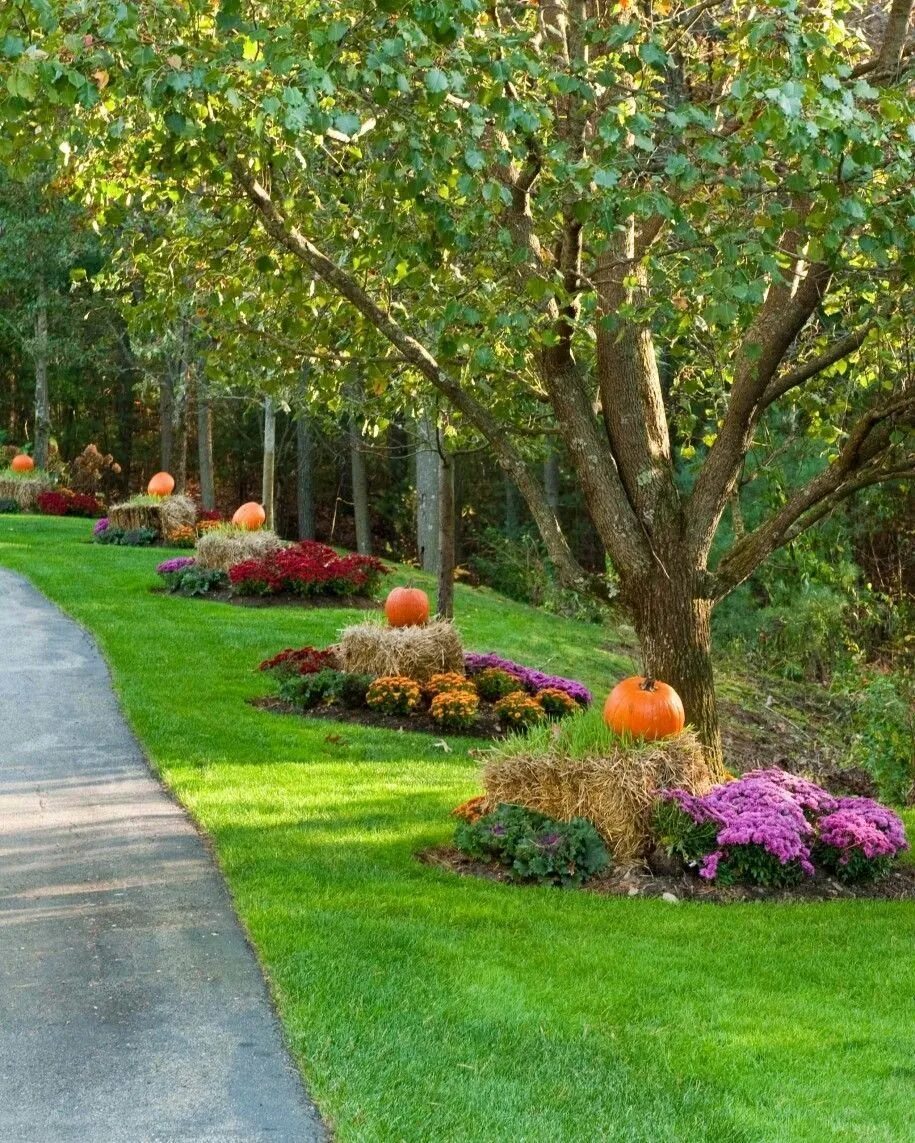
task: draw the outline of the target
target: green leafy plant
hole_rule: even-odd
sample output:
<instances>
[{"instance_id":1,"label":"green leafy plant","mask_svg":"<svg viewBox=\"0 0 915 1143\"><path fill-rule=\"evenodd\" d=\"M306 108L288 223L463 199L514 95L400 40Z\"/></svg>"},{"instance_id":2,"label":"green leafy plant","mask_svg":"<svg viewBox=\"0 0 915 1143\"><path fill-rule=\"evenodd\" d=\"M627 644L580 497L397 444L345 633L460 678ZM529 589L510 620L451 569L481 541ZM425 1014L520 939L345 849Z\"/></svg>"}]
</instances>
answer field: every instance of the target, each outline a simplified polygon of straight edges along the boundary
<instances>
[{"instance_id":1,"label":"green leafy plant","mask_svg":"<svg viewBox=\"0 0 915 1143\"><path fill-rule=\"evenodd\" d=\"M853 724L854 737L848 756L850 764L859 765L873 775L882 798L902 804L908 799L915 783L915 684L900 674L874 674L862 687L859 675L853 676L846 685L854 701Z\"/></svg>"},{"instance_id":2,"label":"green leafy plant","mask_svg":"<svg viewBox=\"0 0 915 1143\"><path fill-rule=\"evenodd\" d=\"M338 682L338 677L341 673L332 669L325 669L313 674L301 675L284 675L278 679L278 690L281 697L300 709L311 709L334 695Z\"/></svg>"},{"instance_id":3,"label":"green leafy plant","mask_svg":"<svg viewBox=\"0 0 915 1143\"><path fill-rule=\"evenodd\" d=\"M21 508L19 504L16 500L8 498L0 498L0 514L16 514L20 512Z\"/></svg>"},{"instance_id":4,"label":"green leafy plant","mask_svg":"<svg viewBox=\"0 0 915 1143\"><path fill-rule=\"evenodd\" d=\"M455 845L468 855L479 860L496 862L505 867L512 879L567 886L580 885L609 866L611 859L594 825L579 817L564 823L520 806L501 804L494 812L484 815L474 822L460 822L455 833Z\"/></svg>"}]
</instances>

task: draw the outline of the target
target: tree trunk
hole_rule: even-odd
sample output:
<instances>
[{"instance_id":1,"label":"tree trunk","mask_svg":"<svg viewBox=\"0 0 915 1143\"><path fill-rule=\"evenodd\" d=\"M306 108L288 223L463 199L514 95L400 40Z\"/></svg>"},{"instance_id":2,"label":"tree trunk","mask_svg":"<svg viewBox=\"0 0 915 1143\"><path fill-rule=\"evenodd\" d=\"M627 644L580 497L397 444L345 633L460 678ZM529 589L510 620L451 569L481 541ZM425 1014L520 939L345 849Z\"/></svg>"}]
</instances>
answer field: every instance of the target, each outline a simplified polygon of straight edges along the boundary
<instances>
[{"instance_id":1,"label":"tree trunk","mask_svg":"<svg viewBox=\"0 0 915 1143\"><path fill-rule=\"evenodd\" d=\"M198 371L197 382L197 402L198 458L202 507L207 510L214 510L215 504L212 410L205 380Z\"/></svg>"},{"instance_id":2,"label":"tree trunk","mask_svg":"<svg viewBox=\"0 0 915 1143\"><path fill-rule=\"evenodd\" d=\"M504 499L504 532L507 538L513 538L517 536L520 528L519 499L517 488L507 473L503 473Z\"/></svg>"},{"instance_id":3,"label":"tree trunk","mask_svg":"<svg viewBox=\"0 0 915 1143\"><path fill-rule=\"evenodd\" d=\"M174 447L174 421L175 383L171 362L167 360L160 384L160 460L161 470L170 473L172 468Z\"/></svg>"},{"instance_id":4,"label":"tree trunk","mask_svg":"<svg viewBox=\"0 0 915 1143\"><path fill-rule=\"evenodd\" d=\"M174 419L174 448L173 457L175 485L176 492L182 494L186 491L188 447L188 395L190 376L190 369L185 358L181 363L178 382L174 395L173 415Z\"/></svg>"},{"instance_id":5,"label":"tree trunk","mask_svg":"<svg viewBox=\"0 0 915 1143\"><path fill-rule=\"evenodd\" d=\"M348 419L348 438L350 454L352 491L357 551L364 555L371 555L372 545L367 476L365 458L362 439L356 417L351 415Z\"/></svg>"},{"instance_id":6,"label":"tree trunk","mask_svg":"<svg viewBox=\"0 0 915 1143\"><path fill-rule=\"evenodd\" d=\"M547 503L554 513L558 512L560 497L560 478L559 457L557 452L551 450L544 463L544 484Z\"/></svg>"},{"instance_id":7,"label":"tree trunk","mask_svg":"<svg viewBox=\"0 0 915 1143\"><path fill-rule=\"evenodd\" d=\"M454 457L446 452L440 454L439 475L439 532L438 555L439 559L437 609L439 617L451 619L454 613L454 578L456 543L454 482Z\"/></svg>"},{"instance_id":8,"label":"tree trunk","mask_svg":"<svg viewBox=\"0 0 915 1143\"><path fill-rule=\"evenodd\" d=\"M706 747L709 761L717 778L723 775L723 758L712 664L710 623L712 606L710 601L699 597L692 575L671 570L669 580L659 568L655 573L625 586L624 594L641 645L644 674L670 684L683 700L687 723L693 727Z\"/></svg>"},{"instance_id":9,"label":"tree trunk","mask_svg":"<svg viewBox=\"0 0 915 1143\"><path fill-rule=\"evenodd\" d=\"M302 411L297 414L296 425L297 465L297 502L298 534L300 539L315 540L314 469L314 444L312 427L307 413Z\"/></svg>"},{"instance_id":10,"label":"tree trunk","mask_svg":"<svg viewBox=\"0 0 915 1143\"><path fill-rule=\"evenodd\" d=\"M264 443L262 481L262 504L266 515L265 528L273 530L275 525L274 500L275 479L276 433L275 405L272 398L268 395L264 400Z\"/></svg>"},{"instance_id":11,"label":"tree trunk","mask_svg":"<svg viewBox=\"0 0 915 1143\"><path fill-rule=\"evenodd\" d=\"M46 295L43 290L39 295L35 327L35 408L34 459L38 468L46 470L48 465L50 442L50 407L48 381L49 348L48 329L48 304Z\"/></svg>"},{"instance_id":12,"label":"tree trunk","mask_svg":"<svg viewBox=\"0 0 915 1143\"><path fill-rule=\"evenodd\" d=\"M417 547L421 569L436 574L439 566L438 553L439 529L440 459L435 423L425 414L417 423L418 431L416 458L417 526Z\"/></svg>"}]
</instances>

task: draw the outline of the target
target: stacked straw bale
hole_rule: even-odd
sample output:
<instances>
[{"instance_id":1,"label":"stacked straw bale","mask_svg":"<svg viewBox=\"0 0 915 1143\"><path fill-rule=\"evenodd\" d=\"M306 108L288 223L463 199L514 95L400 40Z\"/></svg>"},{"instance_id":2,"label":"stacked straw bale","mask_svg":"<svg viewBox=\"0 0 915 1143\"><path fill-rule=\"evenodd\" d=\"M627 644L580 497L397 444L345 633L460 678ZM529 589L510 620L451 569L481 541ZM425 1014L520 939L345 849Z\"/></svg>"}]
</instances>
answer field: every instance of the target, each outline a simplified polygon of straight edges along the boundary
<instances>
[{"instance_id":1,"label":"stacked straw bale","mask_svg":"<svg viewBox=\"0 0 915 1143\"><path fill-rule=\"evenodd\" d=\"M272 531L248 531L240 529L213 529L200 536L197 542L195 554L197 565L202 568L227 572L234 565L249 559L261 559L288 546Z\"/></svg>"},{"instance_id":2,"label":"stacked straw bale","mask_svg":"<svg viewBox=\"0 0 915 1143\"><path fill-rule=\"evenodd\" d=\"M444 672L464 672L463 650L459 634L450 621L435 620L422 626L390 627L371 622L348 627L343 630L338 647L342 669L347 672L374 676L401 675L425 683L433 674Z\"/></svg>"}]
</instances>

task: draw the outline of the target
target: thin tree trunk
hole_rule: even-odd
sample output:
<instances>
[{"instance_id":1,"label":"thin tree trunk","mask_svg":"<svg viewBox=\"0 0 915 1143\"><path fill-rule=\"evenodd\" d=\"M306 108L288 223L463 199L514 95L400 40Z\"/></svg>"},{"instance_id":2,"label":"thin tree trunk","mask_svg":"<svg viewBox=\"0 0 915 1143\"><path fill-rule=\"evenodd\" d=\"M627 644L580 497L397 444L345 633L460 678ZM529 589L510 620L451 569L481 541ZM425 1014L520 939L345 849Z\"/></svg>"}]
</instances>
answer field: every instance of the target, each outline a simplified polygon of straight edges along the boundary
<instances>
[{"instance_id":1,"label":"thin tree trunk","mask_svg":"<svg viewBox=\"0 0 915 1143\"><path fill-rule=\"evenodd\" d=\"M554 513L558 512L560 496L560 478L559 457L557 452L551 450L544 463L544 484L547 503Z\"/></svg>"},{"instance_id":2,"label":"thin tree trunk","mask_svg":"<svg viewBox=\"0 0 915 1143\"><path fill-rule=\"evenodd\" d=\"M46 293L42 290L39 296L35 327L35 410L34 459L38 469L47 469L49 456L51 424L48 379L49 348L48 327L48 305Z\"/></svg>"},{"instance_id":3,"label":"thin tree trunk","mask_svg":"<svg viewBox=\"0 0 915 1143\"><path fill-rule=\"evenodd\" d=\"M264 398L264 441L262 483L262 503L266 517L265 527L273 531L275 525L274 496L275 485L276 423L275 406L272 397L268 396Z\"/></svg>"},{"instance_id":4,"label":"thin tree trunk","mask_svg":"<svg viewBox=\"0 0 915 1143\"><path fill-rule=\"evenodd\" d=\"M188 450L188 370L185 364L175 396L174 409L174 470L172 474L175 478L176 492L182 494L186 491Z\"/></svg>"},{"instance_id":5,"label":"thin tree trunk","mask_svg":"<svg viewBox=\"0 0 915 1143\"><path fill-rule=\"evenodd\" d=\"M174 375L172 371L172 362L167 361L160 382L160 463L162 471L171 472L173 462L174 446L174 421L175 387Z\"/></svg>"},{"instance_id":6,"label":"thin tree trunk","mask_svg":"<svg viewBox=\"0 0 915 1143\"><path fill-rule=\"evenodd\" d=\"M454 610L454 576L456 545L454 479L454 457L443 450L439 459L439 544L438 593L437 597L438 615L443 618L453 618Z\"/></svg>"},{"instance_id":7,"label":"thin tree trunk","mask_svg":"<svg viewBox=\"0 0 915 1143\"><path fill-rule=\"evenodd\" d=\"M212 411L205 379L198 370L197 379L197 419L198 459L202 507L207 510L213 510L215 506L215 492Z\"/></svg>"},{"instance_id":8,"label":"thin tree trunk","mask_svg":"<svg viewBox=\"0 0 915 1143\"><path fill-rule=\"evenodd\" d=\"M625 588L624 593L641 646L644 674L668 683L678 692L684 704L688 724L694 727L707 750L709 761L718 776L722 774L723 758L712 663L710 622L712 606L710 600L700 598L692 575L671 570L669 579L659 570L650 577L643 577Z\"/></svg>"},{"instance_id":9,"label":"thin tree trunk","mask_svg":"<svg viewBox=\"0 0 915 1143\"><path fill-rule=\"evenodd\" d=\"M355 417L350 415L348 419L348 436L350 455L352 490L357 550L360 554L371 555L372 544L367 475L362 437Z\"/></svg>"},{"instance_id":10,"label":"thin tree trunk","mask_svg":"<svg viewBox=\"0 0 915 1143\"><path fill-rule=\"evenodd\" d=\"M517 536L520 527L519 512L519 496L515 485L507 473L503 473L504 499L505 514L504 519L504 527L505 535L510 538Z\"/></svg>"},{"instance_id":11,"label":"thin tree trunk","mask_svg":"<svg viewBox=\"0 0 915 1143\"><path fill-rule=\"evenodd\" d=\"M437 573L439 565L438 553L439 531L440 460L436 430L431 418L425 415L417 421L418 435L416 456L417 528L417 547L420 565L424 571Z\"/></svg>"},{"instance_id":12,"label":"thin tree trunk","mask_svg":"<svg viewBox=\"0 0 915 1143\"><path fill-rule=\"evenodd\" d=\"M314 540L315 536L314 473L314 444L312 427L307 412L300 411L296 420L297 466L297 500L298 534L300 539Z\"/></svg>"}]
</instances>

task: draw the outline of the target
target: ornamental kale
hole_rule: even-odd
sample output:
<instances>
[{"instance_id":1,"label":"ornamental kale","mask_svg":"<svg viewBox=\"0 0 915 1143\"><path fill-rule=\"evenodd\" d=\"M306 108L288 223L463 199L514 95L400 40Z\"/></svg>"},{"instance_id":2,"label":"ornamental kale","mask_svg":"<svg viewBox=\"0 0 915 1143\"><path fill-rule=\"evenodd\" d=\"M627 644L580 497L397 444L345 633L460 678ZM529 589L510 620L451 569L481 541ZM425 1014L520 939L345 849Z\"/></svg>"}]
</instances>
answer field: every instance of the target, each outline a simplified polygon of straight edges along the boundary
<instances>
[{"instance_id":1,"label":"ornamental kale","mask_svg":"<svg viewBox=\"0 0 915 1143\"><path fill-rule=\"evenodd\" d=\"M174 557L159 564L156 569L170 592L190 596L200 596L228 587L228 578L222 570L199 568L194 557Z\"/></svg>"},{"instance_id":2,"label":"ornamental kale","mask_svg":"<svg viewBox=\"0 0 915 1143\"><path fill-rule=\"evenodd\" d=\"M464 657L466 671L470 676L489 669L497 669L514 676L528 693L534 694L544 689L558 689L566 692L581 706L589 706L592 700L592 695L585 686L576 680L550 675L503 658L493 653L483 654L468 652Z\"/></svg>"},{"instance_id":3,"label":"ornamental kale","mask_svg":"<svg viewBox=\"0 0 915 1143\"><path fill-rule=\"evenodd\" d=\"M775 887L789 885L815 873L818 867L849 881L881 876L906 845L904 825L893 812L866 798L836 798L810 781L777 769L753 770L737 780L716 787L701 796L679 789L662 791L656 812L656 826L661 842L690 865L697 866L700 877L726 884L740 881Z\"/></svg>"},{"instance_id":4,"label":"ornamental kale","mask_svg":"<svg viewBox=\"0 0 915 1143\"><path fill-rule=\"evenodd\" d=\"M495 811L473 820L463 820L456 829L455 843L460 850L479 860L497 862L505 867L513 880L538 882L544 884L579 885L608 867L611 858L593 824L578 817L569 822L561 822L516 805L500 804Z\"/></svg>"}]
</instances>

